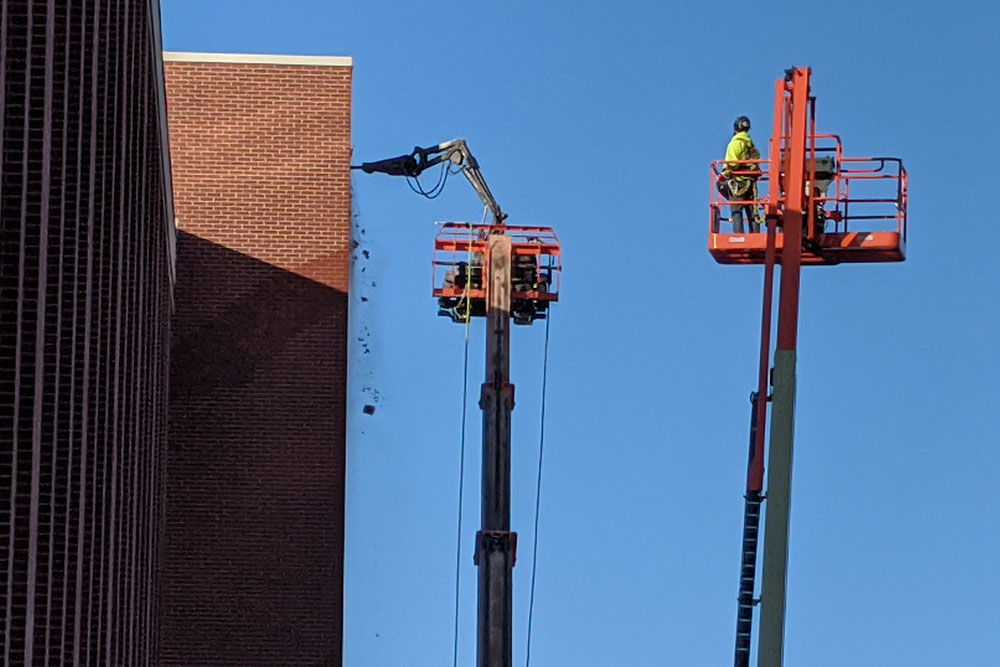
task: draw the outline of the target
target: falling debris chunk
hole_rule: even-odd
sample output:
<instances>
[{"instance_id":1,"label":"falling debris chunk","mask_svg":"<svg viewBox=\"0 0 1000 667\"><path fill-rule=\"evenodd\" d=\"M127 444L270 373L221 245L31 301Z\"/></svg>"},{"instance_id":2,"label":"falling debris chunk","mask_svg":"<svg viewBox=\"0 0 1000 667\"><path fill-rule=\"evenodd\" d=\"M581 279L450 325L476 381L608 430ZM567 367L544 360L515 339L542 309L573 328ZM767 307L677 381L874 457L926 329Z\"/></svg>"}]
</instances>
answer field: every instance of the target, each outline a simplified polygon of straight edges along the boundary
<instances>
[{"instance_id":1,"label":"falling debris chunk","mask_svg":"<svg viewBox=\"0 0 1000 667\"><path fill-rule=\"evenodd\" d=\"M372 415L375 413L375 406L371 404L367 404L363 407L363 411L365 414Z\"/></svg>"}]
</instances>

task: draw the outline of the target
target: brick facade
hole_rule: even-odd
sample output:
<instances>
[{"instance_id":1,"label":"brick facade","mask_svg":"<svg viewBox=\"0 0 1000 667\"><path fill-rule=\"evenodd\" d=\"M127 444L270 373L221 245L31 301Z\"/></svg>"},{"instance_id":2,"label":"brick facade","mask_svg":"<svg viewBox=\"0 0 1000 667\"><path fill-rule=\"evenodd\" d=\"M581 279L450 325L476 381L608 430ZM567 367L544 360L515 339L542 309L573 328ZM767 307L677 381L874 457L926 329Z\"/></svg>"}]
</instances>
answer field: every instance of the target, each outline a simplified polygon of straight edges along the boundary
<instances>
[{"instance_id":1,"label":"brick facade","mask_svg":"<svg viewBox=\"0 0 1000 667\"><path fill-rule=\"evenodd\" d=\"M145 667L155 662L157 596L167 432L167 378L174 230L171 210L158 3L103 0L81 3L3 0L0 43L0 508L0 664Z\"/></svg>"},{"instance_id":2,"label":"brick facade","mask_svg":"<svg viewBox=\"0 0 1000 667\"><path fill-rule=\"evenodd\" d=\"M343 527L348 291L350 243L351 60L165 54L175 204L179 230L176 305L172 344L169 469L160 661L163 666L341 665Z\"/></svg>"}]
</instances>

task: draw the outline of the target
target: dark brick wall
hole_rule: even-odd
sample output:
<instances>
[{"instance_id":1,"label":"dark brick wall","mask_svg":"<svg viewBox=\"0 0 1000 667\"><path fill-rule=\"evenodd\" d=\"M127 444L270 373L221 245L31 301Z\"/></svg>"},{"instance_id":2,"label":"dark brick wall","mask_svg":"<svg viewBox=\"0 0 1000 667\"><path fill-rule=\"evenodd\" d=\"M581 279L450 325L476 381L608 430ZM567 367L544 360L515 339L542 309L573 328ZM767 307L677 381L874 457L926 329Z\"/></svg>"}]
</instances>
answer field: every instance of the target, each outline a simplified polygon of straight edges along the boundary
<instances>
[{"instance_id":1,"label":"dark brick wall","mask_svg":"<svg viewBox=\"0 0 1000 667\"><path fill-rule=\"evenodd\" d=\"M285 66L196 62L167 62L167 83L176 203L179 223L177 305L173 328L170 411L171 434L161 664L166 666L341 665L346 364L350 202L350 67Z\"/></svg>"},{"instance_id":2,"label":"dark brick wall","mask_svg":"<svg viewBox=\"0 0 1000 667\"><path fill-rule=\"evenodd\" d=\"M155 658L157 586L166 437L166 385L173 234L165 166L157 17L149 13L150 3L106 0L83 3L3 0L0 43L0 266L0 615L3 665L150 665Z\"/></svg>"}]
</instances>

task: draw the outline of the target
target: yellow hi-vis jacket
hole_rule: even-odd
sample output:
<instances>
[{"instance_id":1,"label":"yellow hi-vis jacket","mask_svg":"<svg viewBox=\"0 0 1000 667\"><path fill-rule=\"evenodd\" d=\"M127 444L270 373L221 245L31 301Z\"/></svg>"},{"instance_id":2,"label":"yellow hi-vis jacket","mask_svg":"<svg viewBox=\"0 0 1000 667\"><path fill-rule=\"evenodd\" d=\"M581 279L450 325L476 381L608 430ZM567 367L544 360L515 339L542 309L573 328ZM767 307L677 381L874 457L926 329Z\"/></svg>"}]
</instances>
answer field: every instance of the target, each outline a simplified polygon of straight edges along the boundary
<instances>
[{"instance_id":1,"label":"yellow hi-vis jacket","mask_svg":"<svg viewBox=\"0 0 1000 667\"><path fill-rule=\"evenodd\" d=\"M738 162L748 160L756 160L760 158L760 154L758 150L754 145L751 137L747 132L743 131L735 134L729 143L726 152L725 159L727 163L726 171L744 171L759 170L758 164L737 164Z\"/></svg>"}]
</instances>

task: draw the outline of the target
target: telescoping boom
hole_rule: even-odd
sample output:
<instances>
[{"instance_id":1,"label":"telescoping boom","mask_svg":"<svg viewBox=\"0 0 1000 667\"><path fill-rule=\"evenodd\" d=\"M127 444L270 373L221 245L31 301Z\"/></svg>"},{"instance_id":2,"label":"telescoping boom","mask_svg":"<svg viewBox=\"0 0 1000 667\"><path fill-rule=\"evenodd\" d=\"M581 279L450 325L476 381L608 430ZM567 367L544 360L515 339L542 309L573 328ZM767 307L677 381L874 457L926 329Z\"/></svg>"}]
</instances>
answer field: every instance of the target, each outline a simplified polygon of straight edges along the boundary
<instances>
[{"instance_id":1,"label":"telescoping boom","mask_svg":"<svg viewBox=\"0 0 1000 667\"><path fill-rule=\"evenodd\" d=\"M453 169L461 170L493 217L492 224L444 222L435 242L433 295L438 299L438 314L450 317L453 321L467 325L474 316L486 319L486 372L480 395L483 423L481 509L481 528L476 535L474 562L478 569L477 667L512 667L512 572L516 559L517 537L510 524L511 477L511 414L514 407L514 389L509 372L511 322L526 325L547 317L550 304L558 300L561 247L551 228L506 225L506 217L484 180L478 164L463 139L455 139L430 148L417 147L409 154L352 167L368 173L381 173L414 179L433 166L442 165L441 181L429 192L417 185L415 191L428 197L435 197Z\"/></svg>"}]
</instances>

